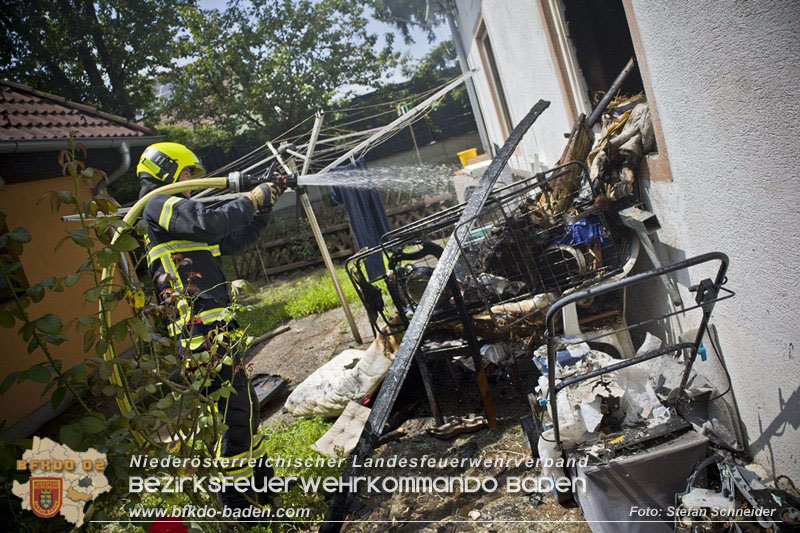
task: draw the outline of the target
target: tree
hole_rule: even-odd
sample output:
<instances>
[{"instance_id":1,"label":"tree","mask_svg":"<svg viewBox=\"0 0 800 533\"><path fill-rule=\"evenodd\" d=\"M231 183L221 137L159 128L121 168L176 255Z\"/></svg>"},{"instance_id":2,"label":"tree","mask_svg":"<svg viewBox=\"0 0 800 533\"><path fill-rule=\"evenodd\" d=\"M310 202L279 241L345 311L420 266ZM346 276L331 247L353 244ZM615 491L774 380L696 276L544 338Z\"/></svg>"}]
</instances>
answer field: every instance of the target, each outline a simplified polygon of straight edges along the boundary
<instances>
[{"instance_id":1,"label":"tree","mask_svg":"<svg viewBox=\"0 0 800 533\"><path fill-rule=\"evenodd\" d=\"M419 60L404 64L402 71L407 80L385 85L372 92L360 95L351 100L338 102L326 118L326 123L331 126L341 125L351 129L360 130L375 128L385 125L397 118L396 105L413 105L421 100L423 95L428 95L461 74L452 42L448 40L440 43ZM440 123L456 121L459 116L472 115L464 86L462 85L453 89L431 108L424 116L432 138L441 139L446 136L439 127Z\"/></svg>"},{"instance_id":2,"label":"tree","mask_svg":"<svg viewBox=\"0 0 800 533\"><path fill-rule=\"evenodd\" d=\"M425 30L429 42L433 41L435 37L432 28L443 21L447 0L373 0L373 13L376 19L396 27L400 30L407 44L414 41L410 33L410 26L416 26Z\"/></svg>"},{"instance_id":3,"label":"tree","mask_svg":"<svg viewBox=\"0 0 800 533\"><path fill-rule=\"evenodd\" d=\"M154 79L158 71L169 66L175 54L176 37L182 25L180 15L182 8L194 4L194 0L167 2L156 0L6 0L0 13L0 33L2 40L0 51L0 75L76 101L93 104L104 110L130 118L149 109L154 99Z\"/></svg>"},{"instance_id":4,"label":"tree","mask_svg":"<svg viewBox=\"0 0 800 533\"><path fill-rule=\"evenodd\" d=\"M188 39L181 44L182 55L187 62L173 69L163 80L172 84L172 96L165 106L176 121L188 121L194 124L214 124L233 135L248 131L263 136L279 133L309 117L315 110L326 107L337 96L341 96L343 86L376 86L386 68L396 63L397 55L390 50L391 41L383 50L376 50L377 36L368 32L363 1L333 0L255 0L248 3L232 3L223 11L189 8L184 10Z\"/></svg>"},{"instance_id":5,"label":"tree","mask_svg":"<svg viewBox=\"0 0 800 533\"><path fill-rule=\"evenodd\" d=\"M453 44L451 40L446 40L441 42L416 63L412 64L406 65L403 71L404 75L418 83L428 85L433 88L460 74L460 69L458 65L456 52Z\"/></svg>"}]
</instances>

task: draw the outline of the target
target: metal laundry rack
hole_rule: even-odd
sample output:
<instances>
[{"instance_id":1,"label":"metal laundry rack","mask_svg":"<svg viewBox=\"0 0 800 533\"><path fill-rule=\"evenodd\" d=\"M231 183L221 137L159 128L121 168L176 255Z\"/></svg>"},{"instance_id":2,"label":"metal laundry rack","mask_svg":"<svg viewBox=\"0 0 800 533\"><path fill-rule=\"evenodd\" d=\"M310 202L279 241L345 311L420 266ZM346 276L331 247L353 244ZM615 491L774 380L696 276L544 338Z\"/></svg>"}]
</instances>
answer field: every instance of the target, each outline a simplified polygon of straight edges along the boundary
<instances>
[{"instance_id":1,"label":"metal laundry rack","mask_svg":"<svg viewBox=\"0 0 800 533\"><path fill-rule=\"evenodd\" d=\"M386 335L405 330L421 295L428 277L437 263L443 248L464 210L466 203L460 203L383 234L379 245L363 249L346 260L346 271L368 314L374 332ZM366 266L367 259L379 254L387 268L380 276L369 279ZM438 306L435 321L455 319L457 313L451 304L446 311ZM388 293L389 301L384 300L382 291ZM508 187L506 187L492 192L496 195Z\"/></svg>"},{"instance_id":2,"label":"metal laundry rack","mask_svg":"<svg viewBox=\"0 0 800 533\"><path fill-rule=\"evenodd\" d=\"M710 252L666 266L574 292L564 296L552 304L546 314L547 377L548 381L547 398L542 398L550 407L554 442L565 458L577 449L570 449L562 442L559 424L557 399L559 392L585 381L594 378L659 357L683 355L685 361L680 383L671 405L679 415L684 415L688 403L687 384L716 303L734 296L734 292L723 286L727 283L728 256L720 252ZM622 354L623 359L610 365L590 371L572 375L558 381L556 374L557 368L557 349L564 344L586 342L590 344L598 338L590 335L578 340L566 340L556 333L556 321L563 309L574 303L609 294L622 289L691 268L718 263L715 276L704 278L690 289L695 295L694 305L672 311L625 326L629 329L644 326L698 309L703 313L693 342L676 342L640 355ZM656 438L662 438L688 427L688 423L676 424L673 420L639 432L636 438L609 439L610 442L620 442L617 452ZM533 409L539 432L538 438L543 438L544 414L547 410ZM597 336L608 335L605 331Z\"/></svg>"},{"instance_id":3,"label":"metal laundry rack","mask_svg":"<svg viewBox=\"0 0 800 533\"><path fill-rule=\"evenodd\" d=\"M382 238L379 246L363 250L348 259L346 270L368 313L373 330L378 334L388 335L406 330L446 244L464 210L464 204L459 204L387 233ZM458 279L463 266L459 260L433 313L426 338L441 327L447 328L457 323L461 330L458 341L449 346L436 349L423 344L414 356L432 413L438 425L444 424L445 419L433 385L433 378L428 365L436 360L444 361L454 385L458 390L458 381L450 359L455 356L464 356L472 359L477 375L477 384L488 423L492 427L495 422L494 408L480 353L480 345L469 314L476 311L465 303ZM367 281L366 259L374 254L380 254L387 268L378 278ZM385 301L382 289L386 290L390 301Z\"/></svg>"}]
</instances>

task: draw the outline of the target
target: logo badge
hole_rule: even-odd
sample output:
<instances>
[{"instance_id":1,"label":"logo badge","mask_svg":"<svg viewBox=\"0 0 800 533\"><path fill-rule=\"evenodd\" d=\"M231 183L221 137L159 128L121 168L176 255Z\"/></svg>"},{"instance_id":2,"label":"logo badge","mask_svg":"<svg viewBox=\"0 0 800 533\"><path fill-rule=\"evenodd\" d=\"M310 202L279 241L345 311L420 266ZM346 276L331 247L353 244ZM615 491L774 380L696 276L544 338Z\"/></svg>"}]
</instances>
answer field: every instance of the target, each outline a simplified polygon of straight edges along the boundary
<instances>
[{"instance_id":1,"label":"logo badge","mask_svg":"<svg viewBox=\"0 0 800 533\"><path fill-rule=\"evenodd\" d=\"M29 486L30 488L30 501L31 509L38 517L49 518L55 516L59 511L62 505L62 500L63 478L31 478Z\"/></svg>"}]
</instances>

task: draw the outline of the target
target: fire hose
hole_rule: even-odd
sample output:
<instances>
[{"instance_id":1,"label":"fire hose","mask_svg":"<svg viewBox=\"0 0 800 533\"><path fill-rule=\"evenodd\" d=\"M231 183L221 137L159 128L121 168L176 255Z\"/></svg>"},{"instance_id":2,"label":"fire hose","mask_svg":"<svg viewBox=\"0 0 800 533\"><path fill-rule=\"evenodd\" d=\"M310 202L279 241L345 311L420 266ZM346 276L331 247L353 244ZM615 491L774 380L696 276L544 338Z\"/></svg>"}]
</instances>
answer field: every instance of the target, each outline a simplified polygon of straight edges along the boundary
<instances>
[{"instance_id":1,"label":"fire hose","mask_svg":"<svg viewBox=\"0 0 800 533\"><path fill-rule=\"evenodd\" d=\"M172 183L153 190L138 200L126 214L123 219L127 227L132 227L134 222L140 215L148 201L160 194L171 195L199 189L227 189L231 192L246 192L263 183L269 182L274 184L283 190L297 187L297 178L293 175L273 175L274 164L263 175L254 175L235 172L226 177L210 177ZM113 343L109 342L103 356L104 361L112 363L112 370L108 379L110 383L124 389L121 369L115 360L117 356ZM120 413L127 418L131 418L137 413L135 405L127 392L122 396L116 398ZM103 306L101 296L99 307L102 323L106 331L112 326L111 312ZM113 279L116 274L116 262L104 268L100 280ZM142 446L147 440L139 431L131 430L135 440ZM125 232L117 231L111 240L111 247Z\"/></svg>"}]
</instances>

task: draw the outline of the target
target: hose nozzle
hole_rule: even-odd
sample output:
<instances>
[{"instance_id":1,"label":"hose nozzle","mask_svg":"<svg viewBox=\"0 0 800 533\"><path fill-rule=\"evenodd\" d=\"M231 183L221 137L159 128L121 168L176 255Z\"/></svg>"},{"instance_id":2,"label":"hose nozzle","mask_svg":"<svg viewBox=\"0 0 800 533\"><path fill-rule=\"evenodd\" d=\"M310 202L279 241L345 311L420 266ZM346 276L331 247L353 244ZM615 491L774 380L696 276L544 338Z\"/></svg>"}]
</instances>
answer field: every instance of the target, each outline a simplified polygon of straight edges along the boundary
<instances>
[{"instance_id":1,"label":"hose nozzle","mask_svg":"<svg viewBox=\"0 0 800 533\"><path fill-rule=\"evenodd\" d=\"M298 180L296 174L288 174L284 175L273 176L270 180L268 180L284 191L289 188L296 188Z\"/></svg>"},{"instance_id":2,"label":"hose nozzle","mask_svg":"<svg viewBox=\"0 0 800 533\"><path fill-rule=\"evenodd\" d=\"M282 192L289 188L297 188L297 176L293 174L280 175L276 175L271 172L261 175L245 174L241 172L231 172L227 178L229 191L236 193L241 192L247 192L264 183L271 183L277 186Z\"/></svg>"},{"instance_id":3,"label":"hose nozzle","mask_svg":"<svg viewBox=\"0 0 800 533\"><path fill-rule=\"evenodd\" d=\"M276 175L275 172L276 161L274 159L266 171L260 175L245 174L241 172L233 172L228 175L228 189L232 192L247 192L264 183L271 183L278 187L283 193L287 188L297 188L297 176L293 174ZM293 144L286 144L281 147L276 155L277 159L280 160L280 154L296 149Z\"/></svg>"}]
</instances>

